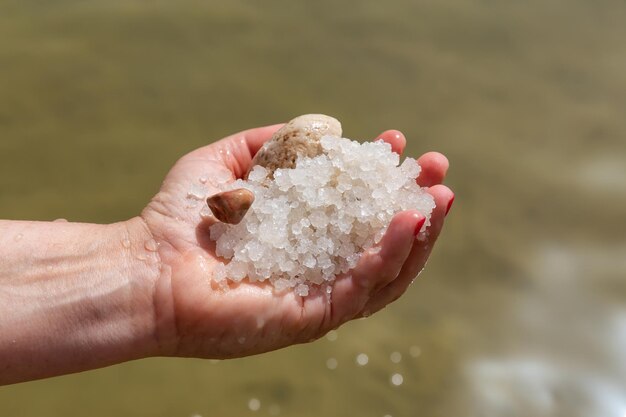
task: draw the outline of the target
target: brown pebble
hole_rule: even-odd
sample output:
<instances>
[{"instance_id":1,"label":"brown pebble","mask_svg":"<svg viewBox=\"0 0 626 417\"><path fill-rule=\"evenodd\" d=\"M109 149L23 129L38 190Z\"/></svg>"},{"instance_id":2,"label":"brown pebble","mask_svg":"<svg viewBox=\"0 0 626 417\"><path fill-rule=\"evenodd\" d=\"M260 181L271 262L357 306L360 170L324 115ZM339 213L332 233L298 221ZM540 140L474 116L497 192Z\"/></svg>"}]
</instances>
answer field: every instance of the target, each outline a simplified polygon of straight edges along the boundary
<instances>
[{"instance_id":1,"label":"brown pebble","mask_svg":"<svg viewBox=\"0 0 626 417\"><path fill-rule=\"evenodd\" d=\"M254 201L254 194L249 190L244 188L240 188L219 193L207 198L207 203L213 214L220 222L231 224L238 224L243 218Z\"/></svg>"}]
</instances>

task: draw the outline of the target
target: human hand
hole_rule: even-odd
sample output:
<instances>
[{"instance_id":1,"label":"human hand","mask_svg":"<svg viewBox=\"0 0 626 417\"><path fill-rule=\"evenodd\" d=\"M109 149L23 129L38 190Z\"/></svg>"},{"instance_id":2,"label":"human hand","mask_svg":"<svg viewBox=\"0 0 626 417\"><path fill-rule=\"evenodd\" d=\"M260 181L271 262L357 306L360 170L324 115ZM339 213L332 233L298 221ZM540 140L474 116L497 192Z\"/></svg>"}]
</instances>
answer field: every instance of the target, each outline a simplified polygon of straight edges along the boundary
<instances>
[{"instance_id":1,"label":"human hand","mask_svg":"<svg viewBox=\"0 0 626 417\"><path fill-rule=\"evenodd\" d=\"M253 156L281 125L275 125L241 132L189 153L179 160L168 174L160 190L141 214L151 238L157 240L160 259L160 273L154 290L154 301L159 355L222 358L246 356L316 339L347 321L376 312L402 295L414 278L423 268L443 225L445 216L453 199L453 193L441 183L449 165L444 155L432 152L417 159L423 168L418 180L419 185L428 187L437 204L433 212L427 238L423 240L416 240L415 231L425 218L416 211L406 211L396 214L381 242L363 255L354 270L337 278L333 284L330 301L321 288L312 288L308 295L302 298L291 291L275 292L269 282L234 283L224 290L210 283L211 271L222 261L216 256L214 243L210 241L208 230L209 222L200 218L198 208L187 208L186 199L190 187L204 177L209 194L219 191L217 178L241 178L248 170ZM390 143L394 151L401 154L406 144L404 136L398 131L386 131L378 138Z\"/></svg>"}]
</instances>

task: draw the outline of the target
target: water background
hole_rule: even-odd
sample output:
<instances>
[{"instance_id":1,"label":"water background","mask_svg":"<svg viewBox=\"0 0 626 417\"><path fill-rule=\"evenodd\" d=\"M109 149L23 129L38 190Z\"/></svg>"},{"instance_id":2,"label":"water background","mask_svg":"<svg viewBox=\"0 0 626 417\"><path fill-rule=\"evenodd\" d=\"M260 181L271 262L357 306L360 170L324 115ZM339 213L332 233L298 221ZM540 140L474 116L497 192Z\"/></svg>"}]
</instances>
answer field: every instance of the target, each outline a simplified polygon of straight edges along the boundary
<instances>
[{"instance_id":1,"label":"water background","mask_svg":"<svg viewBox=\"0 0 626 417\"><path fill-rule=\"evenodd\" d=\"M366 140L389 128L401 129L409 137L408 154L415 156L432 149L446 153L452 163L447 182L456 192L455 205L426 271L402 299L374 317L344 326L335 341L325 340L256 357L219 363L189 359L149 359L84 373L0 388L0 415L13 417L58 416L147 416L162 417L273 415L304 416L582 416L623 417L626 413L626 15L626 3L618 0L503 0L285 1L101 0L68 1L0 0L0 218L112 222L138 215L178 156L240 129L284 121L302 113L323 112L341 119L346 137ZM369 363L359 367L354 360L360 352L368 355ZM404 376L400 387L390 383L395 372ZM249 411L250 399L260 400L259 411ZM399 364L389 360L393 351L402 354ZM336 370L326 368L330 358L337 360Z\"/></svg>"}]
</instances>

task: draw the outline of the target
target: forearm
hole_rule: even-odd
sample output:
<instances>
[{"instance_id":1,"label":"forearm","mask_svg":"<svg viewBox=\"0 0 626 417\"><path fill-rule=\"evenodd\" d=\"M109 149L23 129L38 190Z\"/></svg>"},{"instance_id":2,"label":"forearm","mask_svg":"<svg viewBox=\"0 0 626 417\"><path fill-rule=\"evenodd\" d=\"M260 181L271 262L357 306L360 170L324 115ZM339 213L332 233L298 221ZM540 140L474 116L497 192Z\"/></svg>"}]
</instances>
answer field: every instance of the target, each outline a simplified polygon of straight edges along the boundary
<instances>
[{"instance_id":1,"label":"forearm","mask_svg":"<svg viewBox=\"0 0 626 417\"><path fill-rule=\"evenodd\" d=\"M159 268L158 256L145 241L150 237L142 221L136 218L127 222L105 225L58 222L32 222L0 221L0 385L95 368L151 355L157 350L154 325L155 321L152 295Z\"/></svg>"}]
</instances>

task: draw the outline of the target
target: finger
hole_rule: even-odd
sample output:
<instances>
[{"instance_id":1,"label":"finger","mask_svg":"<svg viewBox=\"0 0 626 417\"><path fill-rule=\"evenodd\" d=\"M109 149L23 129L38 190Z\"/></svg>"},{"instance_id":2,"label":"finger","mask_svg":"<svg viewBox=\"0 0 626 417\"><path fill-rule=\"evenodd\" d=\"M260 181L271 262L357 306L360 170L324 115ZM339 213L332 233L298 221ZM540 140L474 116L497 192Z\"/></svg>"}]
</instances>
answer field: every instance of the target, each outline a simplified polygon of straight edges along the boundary
<instances>
[{"instance_id":1,"label":"finger","mask_svg":"<svg viewBox=\"0 0 626 417\"><path fill-rule=\"evenodd\" d=\"M398 155L402 155L406 146L406 139L403 133L397 130L387 130L379 135L375 140L382 140L385 142L390 144L393 152L397 153Z\"/></svg>"},{"instance_id":2,"label":"finger","mask_svg":"<svg viewBox=\"0 0 626 417\"><path fill-rule=\"evenodd\" d=\"M345 276L338 278L334 285L332 296L332 313L331 322L333 327L351 319L362 310L372 294L392 281L400 272L410 252L416 231L420 229L425 219L419 212L414 210L397 213L393 218L384 236L378 244L364 253L361 257L356 267Z\"/></svg>"},{"instance_id":3,"label":"finger","mask_svg":"<svg viewBox=\"0 0 626 417\"><path fill-rule=\"evenodd\" d=\"M251 158L255 155L265 142L271 138L274 133L282 127L285 124L283 123L257 128L250 129L230 137L230 140L234 141L236 145L247 149Z\"/></svg>"},{"instance_id":4,"label":"finger","mask_svg":"<svg viewBox=\"0 0 626 417\"><path fill-rule=\"evenodd\" d=\"M253 157L263 145L266 141L270 139L275 132L283 126L283 124L277 124L268 126L246 130L229 136L214 143L198 149L185 156L191 159L195 158L210 161L217 161L225 166L233 173L236 178L240 178L244 176L249 169Z\"/></svg>"},{"instance_id":5,"label":"finger","mask_svg":"<svg viewBox=\"0 0 626 417\"><path fill-rule=\"evenodd\" d=\"M430 187L442 183L446 175L449 165L448 159L443 154L436 152L428 152L423 155L417 160L422 169L417 179L417 183L422 187Z\"/></svg>"},{"instance_id":6,"label":"finger","mask_svg":"<svg viewBox=\"0 0 626 417\"><path fill-rule=\"evenodd\" d=\"M441 185L437 185L428 190L434 198L436 205L430 220L431 224L427 231L427 235L425 239L415 239L411 250L396 279L384 287L373 296L364 307L361 313L362 316L367 316L378 311L397 299L402 295L424 267L443 226L445 217L454 199L454 195L448 187Z\"/></svg>"}]
</instances>

